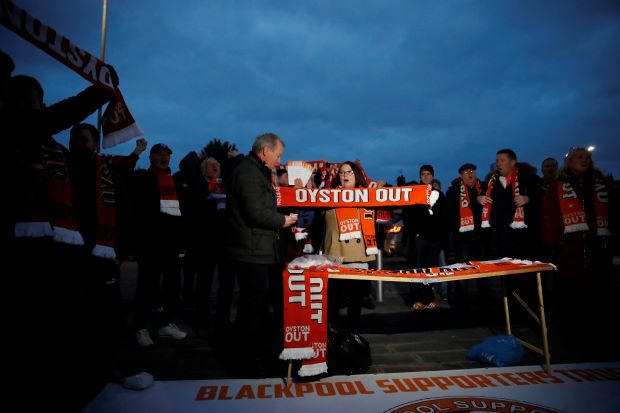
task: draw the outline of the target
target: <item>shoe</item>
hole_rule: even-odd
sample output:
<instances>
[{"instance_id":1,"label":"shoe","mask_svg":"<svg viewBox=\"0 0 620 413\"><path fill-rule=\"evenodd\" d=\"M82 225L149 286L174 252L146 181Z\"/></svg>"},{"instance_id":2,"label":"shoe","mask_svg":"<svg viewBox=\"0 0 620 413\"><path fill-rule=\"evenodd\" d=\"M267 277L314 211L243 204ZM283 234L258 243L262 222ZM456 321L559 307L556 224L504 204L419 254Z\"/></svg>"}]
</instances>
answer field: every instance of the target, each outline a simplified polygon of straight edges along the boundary
<instances>
[{"instance_id":1,"label":"shoe","mask_svg":"<svg viewBox=\"0 0 620 413\"><path fill-rule=\"evenodd\" d=\"M411 308L412 311L419 311L424 310L428 307L426 305L421 302L415 302Z\"/></svg>"},{"instance_id":2,"label":"shoe","mask_svg":"<svg viewBox=\"0 0 620 413\"><path fill-rule=\"evenodd\" d=\"M132 390L144 390L154 385L154 379L152 375L146 372L141 372L135 375L123 378L121 383L123 387Z\"/></svg>"},{"instance_id":3,"label":"shoe","mask_svg":"<svg viewBox=\"0 0 620 413\"><path fill-rule=\"evenodd\" d=\"M137 331L135 335L138 345L144 348L149 347L154 345L154 343L150 336L150 335L147 329L142 329L138 331Z\"/></svg>"},{"instance_id":4,"label":"shoe","mask_svg":"<svg viewBox=\"0 0 620 413\"><path fill-rule=\"evenodd\" d=\"M158 332L160 337L170 337L176 340L181 340L187 338L187 333L186 333L179 329L177 325L173 323L167 325L160 328Z\"/></svg>"}]
</instances>

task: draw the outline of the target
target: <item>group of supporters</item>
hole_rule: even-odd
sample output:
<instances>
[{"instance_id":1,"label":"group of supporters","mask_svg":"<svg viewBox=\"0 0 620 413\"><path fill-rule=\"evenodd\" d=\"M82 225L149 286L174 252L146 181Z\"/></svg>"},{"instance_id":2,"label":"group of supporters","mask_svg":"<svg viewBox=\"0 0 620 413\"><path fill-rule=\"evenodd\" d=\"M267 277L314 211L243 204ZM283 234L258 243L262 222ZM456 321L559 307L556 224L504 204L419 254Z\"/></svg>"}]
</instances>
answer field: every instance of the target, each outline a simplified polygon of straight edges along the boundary
<instances>
[{"instance_id":1,"label":"group of supporters","mask_svg":"<svg viewBox=\"0 0 620 413\"><path fill-rule=\"evenodd\" d=\"M154 378L145 372L120 372L113 357L124 330L124 311L121 303L119 263L134 255L139 266L132 324L133 338L140 347L154 346L153 334L182 341L188 334L176 325L182 303L196 306L198 325L213 332L215 339L233 346L251 376L265 376L265 365L280 350L282 318L282 265L296 255L319 250L342 259L344 267L367 268L378 252L375 211L363 208L343 208L282 211L277 208L273 185L288 185L288 179L276 170L284 151L284 140L272 133L258 136L247 157L232 150L224 160L192 152L183 157L174 176L170 167L172 149L161 143L150 146L148 168L135 170L137 160L149 145L141 138L129 156L112 156L99 153L100 137L96 127L80 122L115 96L109 91L92 86L75 96L50 106L43 105L43 88L34 77L9 75L3 81L0 129L9 154L4 164L7 179L2 226L6 268L13 268L4 281L9 309L6 328L11 334L10 349L20 363L9 370L17 395L31 392L32 372L37 371L37 393L50 404L75 410L91 395L94 381L116 380L129 388L143 389L151 385ZM437 267L441 251L450 239L458 261L511 257L556 262L556 295L570 322L586 324L597 308L574 306L575 296L595 297L613 271L611 236L614 232L610 188L586 149L576 148L571 150L557 176L541 180L508 149L497 151L496 169L483 184L476 177L476 166L464 163L445 197L437 188L433 206L417 205L403 208L403 217L409 238L411 266ZM329 290L329 319L333 326L355 330L359 327L361 309L371 287L365 281L333 281ZM329 184L333 188L367 187L367 178L357 162L340 162ZM437 306L431 287L417 284L411 295L414 311ZM420 184L432 184L434 171L431 165L420 167ZM239 305L234 329L231 311L235 282L239 285ZM53 135L71 127L69 150L56 141ZM210 303L211 287L216 267L219 284L215 306ZM468 304L467 287L455 291L454 302ZM347 306L345 321L338 318L342 306ZM115 71L110 68L113 85L119 84ZM510 288L524 288L516 278ZM480 284L477 291L484 296L486 286Z\"/></svg>"}]
</instances>

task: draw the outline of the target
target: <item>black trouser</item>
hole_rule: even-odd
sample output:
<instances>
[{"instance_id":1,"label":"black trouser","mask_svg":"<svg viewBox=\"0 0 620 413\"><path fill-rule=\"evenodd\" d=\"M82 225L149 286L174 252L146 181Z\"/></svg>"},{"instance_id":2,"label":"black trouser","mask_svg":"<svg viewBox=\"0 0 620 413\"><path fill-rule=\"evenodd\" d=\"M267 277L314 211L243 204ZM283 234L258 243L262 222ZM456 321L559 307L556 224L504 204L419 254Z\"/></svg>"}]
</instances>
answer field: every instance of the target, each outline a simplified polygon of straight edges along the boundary
<instances>
[{"instance_id":1,"label":"black trouser","mask_svg":"<svg viewBox=\"0 0 620 413\"><path fill-rule=\"evenodd\" d=\"M453 301L456 306L465 306L469 304L468 287L474 282L476 286L476 300L478 305L485 306L490 303L491 295L491 278L479 278L481 279L455 281L449 284L453 287ZM479 240L466 240L456 239L455 243L457 259L461 263L474 260L480 261L485 259L484 246L483 242Z\"/></svg>"},{"instance_id":2,"label":"black trouser","mask_svg":"<svg viewBox=\"0 0 620 413\"><path fill-rule=\"evenodd\" d=\"M268 351L270 342L272 338L273 326L269 314L269 274L274 271L275 264L260 264L231 261L233 271L239 283L240 291L240 299L236 323L239 331L239 343L243 357L251 361L255 361L264 357Z\"/></svg>"},{"instance_id":3,"label":"black trouser","mask_svg":"<svg viewBox=\"0 0 620 413\"><path fill-rule=\"evenodd\" d=\"M162 326L171 323L178 312L181 283L181 262L176 248L159 244L145 251L138 258L138 277L134 315L134 326L135 330L146 328L151 311L160 306L164 307L160 320Z\"/></svg>"},{"instance_id":4,"label":"black trouser","mask_svg":"<svg viewBox=\"0 0 620 413\"><path fill-rule=\"evenodd\" d=\"M344 328L352 332L357 332L361 315L362 304L363 300L368 294L371 281L345 280L334 279L329 281L328 296L328 317L331 323L334 328ZM346 325L339 324L339 309L346 303L347 308L346 319Z\"/></svg>"},{"instance_id":5,"label":"black trouser","mask_svg":"<svg viewBox=\"0 0 620 413\"><path fill-rule=\"evenodd\" d=\"M439 241L430 241L415 236L410 238L409 243L413 267L418 268L437 267L439 264L439 255L441 246ZM421 302L426 305L430 304L434 299L434 293L431 285L426 285L419 283L410 283L411 299L412 303Z\"/></svg>"},{"instance_id":6,"label":"black trouser","mask_svg":"<svg viewBox=\"0 0 620 413\"><path fill-rule=\"evenodd\" d=\"M230 317L235 278L230 268L230 265L221 255L217 256L211 253L205 259L197 262L196 296L196 305L198 312L199 324L205 327L210 327L211 301L211 296L213 277L217 266L218 273L218 286L215 316L216 328L226 328L230 321Z\"/></svg>"}]
</instances>

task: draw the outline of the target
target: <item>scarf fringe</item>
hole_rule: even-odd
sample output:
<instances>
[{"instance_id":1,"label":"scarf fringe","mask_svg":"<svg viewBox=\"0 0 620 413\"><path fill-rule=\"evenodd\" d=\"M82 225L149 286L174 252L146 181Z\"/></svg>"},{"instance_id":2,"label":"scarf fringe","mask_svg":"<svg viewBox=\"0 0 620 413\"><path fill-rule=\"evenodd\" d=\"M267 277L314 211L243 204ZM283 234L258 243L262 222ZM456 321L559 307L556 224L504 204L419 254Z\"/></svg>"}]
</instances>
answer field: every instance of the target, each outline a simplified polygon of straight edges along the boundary
<instances>
[{"instance_id":1,"label":"scarf fringe","mask_svg":"<svg viewBox=\"0 0 620 413\"><path fill-rule=\"evenodd\" d=\"M82 236L79 231L69 229L61 227L55 227L53 230L53 240L59 242L74 245L83 245L84 241Z\"/></svg>"},{"instance_id":2,"label":"scarf fringe","mask_svg":"<svg viewBox=\"0 0 620 413\"><path fill-rule=\"evenodd\" d=\"M525 229L529 227L522 221L514 221L510 224L510 228L517 229Z\"/></svg>"},{"instance_id":3,"label":"scarf fringe","mask_svg":"<svg viewBox=\"0 0 620 413\"><path fill-rule=\"evenodd\" d=\"M474 225L467 225L459 228L459 232L469 232L474 230Z\"/></svg>"},{"instance_id":4,"label":"scarf fringe","mask_svg":"<svg viewBox=\"0 0 620 413\"><path fill-rule=\"evenodd\" d=\"M107 246L96 244L93 248L91 252L92 255L99 257L110 259L116 259L116 256L114 248Z\"/></svg>"},{"instance_id":5,"label":"scarf fringe","mask_svg":"<svg viewBox=\"0 0 620 413\"><path fill-rule=\"evenodd\" d=\"M340 241L344 241L354 239L360 239L362 238L362 234L361 231L355 231L347 233L342 233L339 235L339 239Z\"/></svg>"},{"instance_id":6,"label":"scarf fringe","mask_svg":"<svg viewBox=\"0 0 620 413\"><path fill-rule=\"evenodd\" d=\"M308 233L304 231L300 231L294 233L295 240L298 241L307 239L308 235Z\"/></svg>"},{"instance_id":7,"label":"scarf fringe","mask_svg":"<svg viewBox=\"0 0 620 413\"><path fill-rule=\"evenodd\" d=\"M313 254L315 251L313 245L310 243L306 243L303 248L303 253L309 254Z\"/></svg>"},{"instance_id":8,"label":"scarf fringe","mask_svg":"<svg viewBox=\"0 0 620 413\"><path fill-rule=\"evenodd\" d=\"M17 238L35 238L48 237L53 235L53 230L49 222L16 222L14 229L14 236Z\"/></svg>"},{"instance_id":9,"label":"scarf fringe","mask_svg":"<svg viewBox=\"0 0 620 413\"><path fill-rule=\"evenodd\" d=\"M564 232L565 234L583 231L587 231L589 230L589 226L585 223L580 223L582 224L576 224L564 227ZM597 233L598 235L598 231L597 229Z\"/></svg>"},{"instance_id":10,"label":"scarf fringe","mask_svg":"<svg viewBox=\"0 0 620 413\"><path fill-rule=\"evenodd\" d=\"M165 214L175 216L181 216L180 206L179 205L179 201L177 200L166 200L162 199L161 201L160 199L160 211Z\"/></svg>"},{"instance_id":11,"label":"scarf fringe","mask_svg":"<svg viewBox=\"0 0 620 413\"><path fill-rule=\"evenodd\" d=\"M607 228L597 228L597 236L611 236L610 230Z\"/></svg>"},{"instance_id":12,"label":"scarf fringe","mask_svg":"<svg viewBox=\"0 0 620 413\"><path fill-rule=\"evenodd\" d=\"M369 255L376 255L380 252L379 251L377 247L369 247L371 248L366 248L366 254Z\"/></svg>"},{"instance_id":13,"label":"scarf fringe","mask_svg":"<svg viewBox=\"0 0 620 413\"><path fill-rule=\"evenodd\" d=\"M324 373L328 371L327 363L323 362L322 363L303 365L298 372L299 376L302 377L313 376Z\"/></svg>"},{"instance_id":14,"label":"scarf fringe","mask_svg":"<svg viewBox=\"0 0 620 413\"><path fill-rule=\"evenodd\" d=\"M279 359L284 360L301 360L313 358L315 355L315 350L311 347L304 347L302 348L287 348L283 350L279 356Z\"/></svg>"},{"instance_id":15,"label":"scarf fringe","mask_svg":"<svg viewBox=\"0 0 620 413\"><path fill-rule=\"evenodd\" d=\"M490 221L483 221L481 224L481 228L490 228L491 226L489 222Z\"/></svg>"},{"instance_id":16,"label":"scarf fringe","mask_svg":"<svg viewBox=\"0 0 620 413\"><path fill-rule=\"evenodd\" d=\"M102 145L104 149L110 148L133 139L135 137L140 137L144 135L144 133L141 129L136 123L133 123L128 126L122 129L115 131L109 133L104 135L102 141Z\"/></svg>"}]
</instances>

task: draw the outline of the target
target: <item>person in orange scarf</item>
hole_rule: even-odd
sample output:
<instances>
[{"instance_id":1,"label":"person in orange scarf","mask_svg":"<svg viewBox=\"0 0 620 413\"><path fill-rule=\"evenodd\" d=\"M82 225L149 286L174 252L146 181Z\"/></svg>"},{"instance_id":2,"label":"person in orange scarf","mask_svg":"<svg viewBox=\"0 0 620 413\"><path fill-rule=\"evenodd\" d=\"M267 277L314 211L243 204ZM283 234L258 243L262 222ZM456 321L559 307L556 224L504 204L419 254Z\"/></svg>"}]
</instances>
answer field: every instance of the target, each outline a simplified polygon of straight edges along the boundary
<instances>
[{"instance_id":1,"label":"person in orange scarf","mask_svg":"<svg viewBox=\"0 0 620 413\"><path fill-rule=\"evenodd\" d=\"M324 250L325 254L337 257L343 257L344 266L363 269L369 269L369 262L374 261L378 251L376 243L374 211L361 208L335 208L325 211L325 223ZM370 288L370 281L331 280L329 288L328 311L328 317L332 325L337 326L340 306L346 299L347 305L347 312L345 328L353 331L357 330L361 314L362 303ZM353 162L347 161L342 163L335 178L331 184L331 188L340 188L351 189L359 187L367 187L366 181L358 166Z\"/></svg>"},{"instance_id":2,"label":"person in orange scarf","mask_svg":"<svg viewBox=\"0 0 620 413\"><path fill-rule=\"evenodd\" d=\"M617 223L617 207L614 207L612 193L600 170L593 163L591 153L584 148L573 148L569 152L559 173L558 179L548 187L543 200L541 215L541 234L545 245L551 247L554 252L553 261L558 268L553 287L557 305L557 327L565 333L570 345L583 346L588 343L595 344L594 335L597 322L601 322L599 298L606 285L612 281L613 269L612 261L615 230ZM599 330L609 328L600 326Z\"/></svg>"},{"instance_id":3,"label":"person in orange scarf","mask_svg":"<svg viewBox=\"0 0 620 413\"><path fill-rule=\"evenodd\" d=\"M138 275L134 313L134 327L136 331L136 342L143 347L148 347L154 344L147 327L152 311L160 312L159 322L161 326L158 331L160 337L170 337L176 340L182 340L188 335L173 322L179 308L181 281L181 264L180 257L184 252L184 243L182 237L182 220L176 187L170 172L170 159L172 151L167 145L159 143L152 146L150 152L150 166L148 170L140 169L134 172L133 183L134 209L136 220Z\"/></svg>"}]
</instances>

